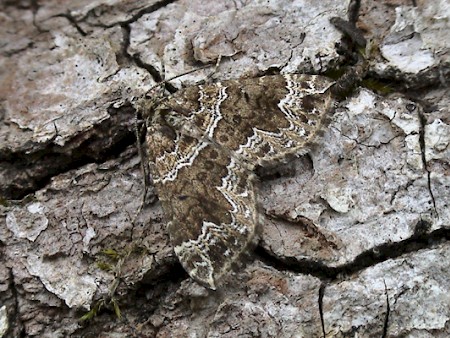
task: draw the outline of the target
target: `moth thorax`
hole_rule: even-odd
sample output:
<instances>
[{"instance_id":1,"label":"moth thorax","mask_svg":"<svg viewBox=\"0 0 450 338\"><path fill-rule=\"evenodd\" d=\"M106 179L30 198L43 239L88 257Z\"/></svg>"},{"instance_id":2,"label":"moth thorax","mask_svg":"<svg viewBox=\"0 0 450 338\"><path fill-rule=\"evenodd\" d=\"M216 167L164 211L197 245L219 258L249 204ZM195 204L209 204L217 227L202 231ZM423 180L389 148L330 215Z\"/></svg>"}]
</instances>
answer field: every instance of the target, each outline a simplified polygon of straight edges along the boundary
<instances>
[{"instance_id":1,"label":"moth thorax","mask_svg":"<svg viewBox=\"0 0 450 338\"><path fill-rule=\"evenodd\" d=\"M173 112L168 110L163 110L162 113L164 117L165 120L169 126L176 128L181 128L183 125L183 120L180 116Z\"/></svg>"},{"instance_id":2,"label":"moth thorax","mask_svg":"<svg viewBox=\"0 0 450 338\"><path fill-rule=\"evenodd\" d=\"M199 130L192 122L181 115L177 114L172 111L166 111L164 118L168 126L176 130L178 130L183 134L193 136L191 137L201 138L202 134Z\"/></svg>"}]
</instances>

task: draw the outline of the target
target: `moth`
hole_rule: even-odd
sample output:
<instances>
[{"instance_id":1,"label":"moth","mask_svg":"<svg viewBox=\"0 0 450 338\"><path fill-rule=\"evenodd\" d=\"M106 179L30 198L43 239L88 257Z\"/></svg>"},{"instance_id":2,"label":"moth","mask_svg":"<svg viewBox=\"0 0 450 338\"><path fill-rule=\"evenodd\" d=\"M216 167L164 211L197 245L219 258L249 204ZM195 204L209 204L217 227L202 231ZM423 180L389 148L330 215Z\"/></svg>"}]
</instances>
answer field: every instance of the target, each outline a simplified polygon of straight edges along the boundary
<instances>
[{"instance_id":1,"label":"moth","mask_svg":"<svg viewBox=\"0 0 450 338\"><path fill-rule=\"evenodd\" d=\"M297 74L264 76L256 78L233 80L185 88L147 108L145 113L147 122L146 144L152 177L168 222L167 227L175 253L184 268L195 281L214 290L222 278L247 250L254 240L260 216L258 212L255 187L256 179L254 172L257 167L273 166L290 156L304 154L315 140L332 113L335 102L363 72L362 66L336 82L324 76Z\"/></svg>"},{"instance_id":2,"label":"moth","mask_svg":"<svg viewBox=\"0 0 450 338\"><path fill-rule=\"evenodd\" d=\"M253 242L259 219L256 198L254 170L259 166L273 166L290 155L303 154L316 138L326 119L330 116L334 101L331 89L335 82L323 76L294 74L266 76L250 79L225 81L209 85L188 87L163 100L148 115L146 141L152 177L168 221L168 230L175 252L184 268L193 279L211 289L215 289L217 283Z\"/></svg>"}]
</instances>

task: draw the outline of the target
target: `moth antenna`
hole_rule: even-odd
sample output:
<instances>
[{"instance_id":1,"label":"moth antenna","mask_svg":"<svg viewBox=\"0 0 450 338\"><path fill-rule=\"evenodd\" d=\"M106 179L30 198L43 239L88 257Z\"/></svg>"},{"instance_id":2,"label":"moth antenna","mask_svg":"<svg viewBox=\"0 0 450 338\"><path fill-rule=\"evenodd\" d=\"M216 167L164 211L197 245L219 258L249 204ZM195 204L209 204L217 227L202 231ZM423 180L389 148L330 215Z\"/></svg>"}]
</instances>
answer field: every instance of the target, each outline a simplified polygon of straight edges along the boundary
<instances>
[{"instance_id":1,"label":"moth antenna","mask_svg":"<svg viewBox=\"0 0 450 338\"><path fill-rule=\"evenodd\" d=\"M140 159L141 170L143 177L142 179L144 188L140 205L133 218L132 223L134 224L136 220L143 208L145 204L145 200L148 192L149 186L149 176L150 178L149 172L150 172L148 164L146 161L146 156L144 156L144 151L142 145L140 141L141 137L141 131L139 127L138 109L136 109L134 119L134 129L136 141L136 146L138 151L138 155Z\"/></svg>"},{"instance_id":2,"label":"moth antenna","mask_svg":"<svg viewBox=\"0 0 450 338\"><path fill-rule=\"evenodd\" d=\"M174 76L167 79L165 79L151 87L147 92L148 93L155 89L156 88L161 86L173 80L178 78L195 72L200 70L205 69L210 67L210 65L206 65L199 67Z\"/></svg>"},{"instance_id":3,"label":"moth antenna","mask_svg":"<svg viewBox=\"0 0 450 338\"><path fill-rule=\"evenodd\" d=\"M213 71L209 74L208 75L206 78L206 79L210 79L217 71L219 67L222 60L222 55L220 54L217 59L216 64Z\"/></svg>"}]
</instances>

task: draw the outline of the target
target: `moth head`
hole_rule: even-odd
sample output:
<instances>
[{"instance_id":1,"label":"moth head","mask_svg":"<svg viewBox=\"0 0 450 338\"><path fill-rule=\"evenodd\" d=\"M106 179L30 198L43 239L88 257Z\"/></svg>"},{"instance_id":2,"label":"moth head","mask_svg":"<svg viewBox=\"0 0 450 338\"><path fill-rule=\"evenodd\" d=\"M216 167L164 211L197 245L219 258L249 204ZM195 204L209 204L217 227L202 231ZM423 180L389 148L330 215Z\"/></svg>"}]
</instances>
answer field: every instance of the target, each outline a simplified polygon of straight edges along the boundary
<instances>
[{"instance_id":1,"label":"moth head","mask_svg":"<svg viewBox=\"0 0 450 338\"><path fill-rule=\"evenodd\" d=\"M171 108L162 106L159 112L160 117L164 120L167 125L175 129L179 129L183 127L185 120L184 118Z\"/></svg>"},{"instance_id":2,"label":"moth head","mask_svg":"<svg viewBox=\"0 0 450 338\"><path fill-rule=\"evenodd\" d=\"M131 101L133 106L138 114L140 114L145 121L147 125L152 123L158 114L159 109L161 105L162 97L158 96L150 96L149 93L141 96L133 98Z\"/></svg>"}]
</instances>

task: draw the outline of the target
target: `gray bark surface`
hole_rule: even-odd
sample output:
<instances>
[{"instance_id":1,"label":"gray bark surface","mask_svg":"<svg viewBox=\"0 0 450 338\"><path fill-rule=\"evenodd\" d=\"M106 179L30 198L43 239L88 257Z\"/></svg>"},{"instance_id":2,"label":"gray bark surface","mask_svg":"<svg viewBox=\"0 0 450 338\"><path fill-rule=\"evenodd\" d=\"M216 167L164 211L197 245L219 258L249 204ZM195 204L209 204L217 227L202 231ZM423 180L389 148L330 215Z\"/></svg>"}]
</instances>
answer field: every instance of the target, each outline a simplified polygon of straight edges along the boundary
<instances>
[{"instance_id":1,"label":"gray bark surface","mask_svg":"<svg viewBox=\"0 0 450 338\"><path fill-rule=\"evenodd\" d=\"M349 1L272 0L206 1L197 0L161 1L3 1L0 7L0 337L23 337L450 337L450 148L449 79L450 11L448 1L362 0L357 25L371 43L369 83L364 83L337 107L330 124L311 151L261 179L259 198L262 220L259 246L225 279L223 288L213 292L190 280L176 259L165 228L166 222L155 191L150 187L144 207L140 210L144 187L135 139L133 98L144 95L156 83L208 63L212 66L170 81L173 88L220 80L253 77L272 72L325 74L344 66L338 48L343 35L328 22L332 16L347 17ZM222 61L213 73L215 61L221 56ZM89 320L79 320L85 314L93 315Z\"/></svg>"}]
</instances>

